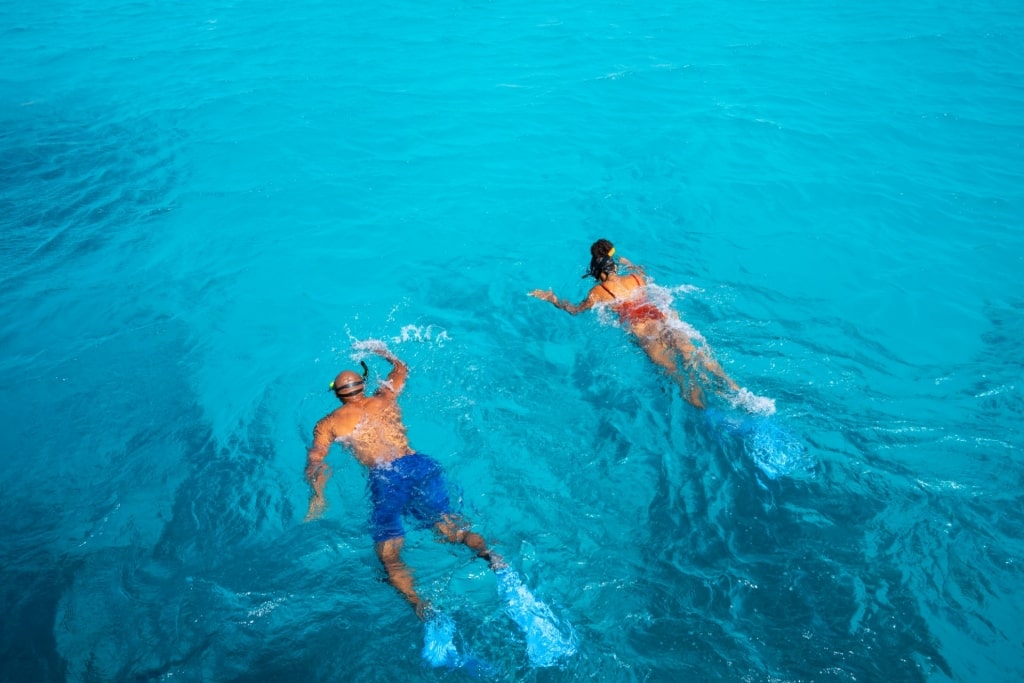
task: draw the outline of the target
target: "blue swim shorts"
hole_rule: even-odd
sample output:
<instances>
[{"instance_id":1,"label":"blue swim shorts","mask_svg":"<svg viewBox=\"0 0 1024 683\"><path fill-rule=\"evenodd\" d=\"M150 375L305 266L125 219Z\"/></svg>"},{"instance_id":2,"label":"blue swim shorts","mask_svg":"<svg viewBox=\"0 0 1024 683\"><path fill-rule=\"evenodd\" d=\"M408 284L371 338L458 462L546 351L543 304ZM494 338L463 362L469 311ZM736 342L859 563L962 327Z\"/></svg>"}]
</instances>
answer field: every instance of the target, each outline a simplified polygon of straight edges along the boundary
<instances>
[{"instance_id":1,"label":"blue swim shorts","mask_svg":"<svg viewBox=\"0 0 1024 683\"><path fill-rule=\"evenodd\" d=\"M378 543L403 536L405 532L402 523L403 515L411 516L419 522L417 528L428 528L441 521L444 516L452 512L448 491L441 466L431 457L416 452L381 466L373 467L369 469L369 488L373 507L370 519L373 540Z\"/></svg>"}]
</instances>

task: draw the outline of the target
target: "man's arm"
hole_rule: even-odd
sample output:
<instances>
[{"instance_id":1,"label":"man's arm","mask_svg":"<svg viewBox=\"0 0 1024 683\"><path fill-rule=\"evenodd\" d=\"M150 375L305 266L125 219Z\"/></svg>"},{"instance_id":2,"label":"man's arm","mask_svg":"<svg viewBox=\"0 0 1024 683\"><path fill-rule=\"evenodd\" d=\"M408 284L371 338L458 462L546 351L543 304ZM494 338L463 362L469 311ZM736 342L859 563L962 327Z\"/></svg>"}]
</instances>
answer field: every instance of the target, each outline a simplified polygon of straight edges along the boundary
<instances>
[{"instance_id":1,"label":"man's arm","mask_svg":"<svg viewBox=\"0 0 1024 683\"><path fill-rule=\"evenodd\" d=\"M313 492L310 498L309 505L305 521L310 521L321 516L326 506L326 502L323 494L325 486L331 475L330 469L325 462L332 440L327 428L321 420L314 430L314 438L312 447L308 450L305 471L305 478L312 488Z\"/></svg>"},{"instance_id":2,"label":"man's arm","mask_svg":"<svg viewBox=\"0 0 1024 683\"><path fill-rule=\"evenodd\" d=\"M547 302L552 303L555 307L575 315L581 312L588 310L593 307L597 300L592 290L584 300L579 305L573 305L569 300L559 300L557 296L550 290L538 290L530 291L529 295Z\"/></svg>"},{"instance_id":3,"label":"man's arm","mask_svg":"<svg viewBox=\"0 0 1024 683\"><path fill-rule=\"evenodd\" d=\"M393 368L387 377L385 386L381 388L380 392L387 391L396 396L403 390L408 376L408 366L385 347L373 350L374 352L392 364Z\"/></svg>"}]
</instances>

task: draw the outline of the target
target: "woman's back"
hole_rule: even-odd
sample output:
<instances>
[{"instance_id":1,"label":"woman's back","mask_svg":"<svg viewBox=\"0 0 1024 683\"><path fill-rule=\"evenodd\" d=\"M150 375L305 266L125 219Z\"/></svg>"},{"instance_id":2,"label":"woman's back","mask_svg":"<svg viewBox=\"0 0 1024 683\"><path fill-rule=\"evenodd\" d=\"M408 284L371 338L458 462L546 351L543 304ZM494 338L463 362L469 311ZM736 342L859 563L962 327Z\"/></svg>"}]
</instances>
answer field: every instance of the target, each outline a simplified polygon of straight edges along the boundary
<instances>
[{"instance_id":1,"label":"woman's back","mask_svg":"<svg viewBox=\"0 0 1024 683\"><path fill-rule=\"evenodd\" d=\"M629 300L638 294L638 290L646 285L641 277L635 274L630 274L626 276L619 276L611 273L604 281L600 282L592 288L591 293L598 299L603 301L618 300Z\"/></svg>"}]
</instances>

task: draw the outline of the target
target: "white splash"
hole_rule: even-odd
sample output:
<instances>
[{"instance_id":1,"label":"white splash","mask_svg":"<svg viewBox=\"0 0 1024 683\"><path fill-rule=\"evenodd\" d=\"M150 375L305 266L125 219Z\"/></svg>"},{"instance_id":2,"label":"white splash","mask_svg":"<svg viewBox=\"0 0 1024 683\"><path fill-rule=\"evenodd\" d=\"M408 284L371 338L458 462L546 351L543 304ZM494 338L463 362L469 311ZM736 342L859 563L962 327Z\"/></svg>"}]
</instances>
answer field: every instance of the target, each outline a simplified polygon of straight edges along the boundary
<instances>
[{"instance_id":1,"label":"white splash","mask_svg":"<svg viewBox=\"0 0 1024 683\"><path fill-rule=\"evenodd\" d=\"M391 338L394 343L402 343L411 341L416 342L431 342L442 348L445 342L452 340L445 329L432 325L423 326L410 324L402 327L399 336Z\"/></svg>"},{"instance_id":2,"label":"white splash","mask_svg":"<svg viewBox=\"0 0 1024 683\"><path fill-rule=\"evenodd\" d=\"M775 400L771 398L757 395L745 388L740 388L738 391L728 397L730 404L735 408L742 408L749 413L763 415L773 415L776 411Z\"/></svg>"}]
</instances>

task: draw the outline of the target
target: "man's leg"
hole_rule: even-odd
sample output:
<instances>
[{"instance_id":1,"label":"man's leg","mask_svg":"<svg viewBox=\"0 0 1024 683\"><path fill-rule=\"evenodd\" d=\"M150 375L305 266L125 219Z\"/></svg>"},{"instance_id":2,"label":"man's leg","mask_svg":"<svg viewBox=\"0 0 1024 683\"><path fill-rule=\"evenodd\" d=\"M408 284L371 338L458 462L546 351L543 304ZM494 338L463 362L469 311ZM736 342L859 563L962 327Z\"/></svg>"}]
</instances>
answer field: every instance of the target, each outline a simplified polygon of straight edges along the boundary
<instances>
[{"instance_id":1,"label":"man's leg","mask_svg":"<svg viewBox=\"0 0 1024 683\"><path fill-rule=\"evenodd\" d=\"M375 550L387 573L389 582L411 603L419 617L423 619L426 605L416 592L414 588L412 574L409 568L401 559L400 555L404 542L404 537L398 537L381 542L375 543Z\"/></svg>"},{"instance_id":2,"label":"man's leg","mask_svg":"<svg viewBox=\"0 0 1024 683\"><path fill-rule=\"evenodd\" d=\"M470 531L468 522L452 510L447 485L440 465L431 459L423 456L430 463L430 467L414 490L415 504L408 510L423 524L431 524L443 540L452 543L461 543L475 551L477 556L487 560L492 570L497 570L507 566L499 555L488 548L485 539L480 534Z\"/></svg>"},{"instance_id":3,"label":"man's leg","mask_svg":"<svg viewBox=\"0 0 1024 683\"><path fill-rule=\"evenodd\" d=\"M507 566L502 557L488 547L486 541L482 535L469 530L466 522L453 514L446 514L435 526L436 531L448 542L463 544L475 551L477 556L486 560L492 570L496 571Z\"/></svg>"}]
</instances>

